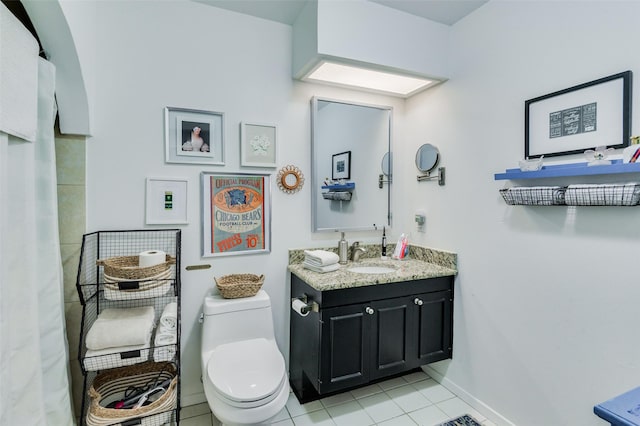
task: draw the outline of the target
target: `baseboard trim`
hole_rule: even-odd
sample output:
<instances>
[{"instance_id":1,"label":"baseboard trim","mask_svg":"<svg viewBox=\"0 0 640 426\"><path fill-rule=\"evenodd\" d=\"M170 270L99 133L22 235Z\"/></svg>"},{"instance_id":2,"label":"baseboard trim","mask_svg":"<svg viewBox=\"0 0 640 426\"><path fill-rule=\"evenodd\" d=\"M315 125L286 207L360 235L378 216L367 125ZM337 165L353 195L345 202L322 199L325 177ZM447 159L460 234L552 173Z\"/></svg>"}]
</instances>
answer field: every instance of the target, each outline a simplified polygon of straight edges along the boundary
<instances>
[{"instance_id":1,"label":"baseboard trim","mask_svg":"<svg viewBox=\"0 0 640 426\"><path fill-rule=\"evenodd\" d=\"M511 426L515 426L515 424L499 413L482 401L478 399L430 366L426 365L422 367L425 372L436 381L446 388L487 418L498 425Z\"/></svg>"}]
</instances>

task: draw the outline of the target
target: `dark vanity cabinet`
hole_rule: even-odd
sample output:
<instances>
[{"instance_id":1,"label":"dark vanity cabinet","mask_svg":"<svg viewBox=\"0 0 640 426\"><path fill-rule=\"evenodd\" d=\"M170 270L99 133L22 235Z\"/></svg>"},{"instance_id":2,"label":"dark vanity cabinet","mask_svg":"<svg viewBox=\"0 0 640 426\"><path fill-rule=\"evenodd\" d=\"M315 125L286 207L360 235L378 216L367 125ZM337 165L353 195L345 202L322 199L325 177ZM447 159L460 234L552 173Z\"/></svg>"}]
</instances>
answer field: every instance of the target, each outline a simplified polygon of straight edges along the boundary
<instances>
[{"instance_id":1,"label":"dark vanity cabinet","mask_svg":"<svg viewBox=\"0 0 640 426\"><path fill-rule=\"evenodd\" d=\"M453 276L323 291L316 290L296 276L292 275L292 297L306 297L309 304L317 303L318 309L304 316L291 311L290 379L293 390L301 402L311 401L328 394L353 388L381 379L408 371L431 362L451 358L452 349L453 295Z\"/></svg>"}]
</instances>

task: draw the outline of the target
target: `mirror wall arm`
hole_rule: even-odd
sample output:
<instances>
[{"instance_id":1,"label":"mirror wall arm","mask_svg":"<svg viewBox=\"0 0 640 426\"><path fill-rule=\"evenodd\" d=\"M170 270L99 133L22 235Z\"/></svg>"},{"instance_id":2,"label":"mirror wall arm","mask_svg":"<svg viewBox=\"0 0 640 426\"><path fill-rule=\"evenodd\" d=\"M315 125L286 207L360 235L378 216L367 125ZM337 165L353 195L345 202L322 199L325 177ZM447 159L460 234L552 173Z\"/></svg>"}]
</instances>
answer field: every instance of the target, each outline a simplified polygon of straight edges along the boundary
<instances>
[{"instance_id":1,"label":"mirror wall arm","mask_svg":"<svg viewBox=\"0 0 640 426\"><path fill-rule=\"evenodd\" d=\"M382 189L384 183L388 183L388 184L392 183L392 179L390 175L387 180L384 180L384 174L380 174L378 180L378 185L380 189Z\"/></svg>"},{"instance_id":2,"label":"mirror wall arm","mask_svg":"<svg viewBox=\"0 0 640 426\"><path fill-rule=\"evenodd\" d=\"M417 181L422 181L429 180L438 179L438 183L441 187L445 185L445 167L439 167L438 170L438 175L432 176L429 174L417 176Z\"/></svg>"}]
</instances>

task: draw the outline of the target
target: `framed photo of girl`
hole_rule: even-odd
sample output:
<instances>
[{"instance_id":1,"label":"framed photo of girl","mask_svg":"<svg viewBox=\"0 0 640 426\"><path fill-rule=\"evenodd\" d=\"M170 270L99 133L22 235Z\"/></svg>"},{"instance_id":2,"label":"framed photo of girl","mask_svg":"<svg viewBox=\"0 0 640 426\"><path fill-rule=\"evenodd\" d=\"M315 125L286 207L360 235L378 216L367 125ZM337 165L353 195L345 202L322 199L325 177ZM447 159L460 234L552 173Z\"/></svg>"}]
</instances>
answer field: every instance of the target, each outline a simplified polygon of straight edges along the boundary
<instances>
[{"instance_id":1,"label":"framed photo of girl","mask_svg":"<svg viewBox=\"0 0 640 426\"><path fill-rule=\"evenodd\" d=\"M165 162L170 163L183 163L217 165L224 165L224 114L219 112L197 110L181 108L165 107Z\"/></svg>"}]
</instances>

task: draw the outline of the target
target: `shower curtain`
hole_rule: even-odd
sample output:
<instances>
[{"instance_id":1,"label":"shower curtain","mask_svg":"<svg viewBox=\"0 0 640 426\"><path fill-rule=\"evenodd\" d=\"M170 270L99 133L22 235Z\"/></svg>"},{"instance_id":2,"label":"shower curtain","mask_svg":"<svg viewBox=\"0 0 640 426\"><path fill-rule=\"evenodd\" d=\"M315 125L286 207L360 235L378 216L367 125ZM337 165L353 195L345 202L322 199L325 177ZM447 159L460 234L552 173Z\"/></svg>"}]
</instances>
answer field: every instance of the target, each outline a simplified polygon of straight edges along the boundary
<instances>
[{"instance_id":1,"label":"shower curtain","mask_svg":"<svg viewBox=\"0 0 640 426\"><path fill-rule=\"evenodd\" d=\"M55 67L47 61L40 59L38 81L38 124L35 142L28 142L0 131L0 425L42 425L61 426L74 424L69 388L68 358L65 328L61 257L59 248L54 133L55 106L54 97Z\"/></svg>"}]
</instances>

